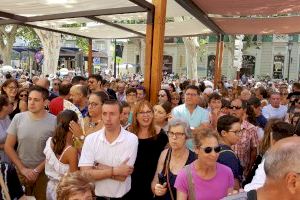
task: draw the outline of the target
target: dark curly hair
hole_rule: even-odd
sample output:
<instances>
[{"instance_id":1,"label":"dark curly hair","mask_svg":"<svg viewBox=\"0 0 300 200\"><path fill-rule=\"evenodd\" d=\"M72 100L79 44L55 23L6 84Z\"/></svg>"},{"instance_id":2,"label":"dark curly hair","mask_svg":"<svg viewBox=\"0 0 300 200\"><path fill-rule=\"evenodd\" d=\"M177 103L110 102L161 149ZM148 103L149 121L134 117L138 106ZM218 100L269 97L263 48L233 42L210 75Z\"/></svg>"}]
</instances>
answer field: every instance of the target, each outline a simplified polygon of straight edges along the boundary
<instances>
[{"instance_id":1,"label":"dark curly hair","mask_svg":"<svg viewBox=\"0 0 300 200\"><path fill-rule=\"evenodd\" d=\"M52 137L53 146L53 150L56 155L61 155L65 147L66 143L66 138L67 134L69 131L69 125L71 121L79 122L78 121L78 117L76 113L74 111L70 110L64 110L64 111L60 113L57 117L57 125L55 129L53 139Z\"/></svg>"}]
</instances>

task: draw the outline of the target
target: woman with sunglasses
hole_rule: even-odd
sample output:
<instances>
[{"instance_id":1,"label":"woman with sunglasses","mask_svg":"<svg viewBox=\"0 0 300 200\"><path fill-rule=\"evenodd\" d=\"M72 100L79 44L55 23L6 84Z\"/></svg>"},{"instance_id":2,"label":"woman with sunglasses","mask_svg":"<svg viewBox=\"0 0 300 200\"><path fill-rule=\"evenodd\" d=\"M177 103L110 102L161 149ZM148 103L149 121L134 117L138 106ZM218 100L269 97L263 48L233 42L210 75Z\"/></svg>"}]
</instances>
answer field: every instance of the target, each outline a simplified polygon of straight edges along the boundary
<instances>
[{"instance_id":1,"label":"woman with sunglasses","mask_svg":"<svg viewBox=\"0 0 300 200\"><path fill-rule=\"evenodd\" d=\"M231 148L231 146L236 144L239 141L241 132L241 124L239 118L229 115L224 115L219 118L217 122L217 130L219 134L220 138L220 145L222 149L219 155L218 162L227 166L230 167L234 175L235 185L234 183L234 188L235 190L239 190L241 186L241 184L243 180L243 169L240 163L239 159L235 153Z\"/></svg>"},{"instance_id":2,"label":"woman with sunglasses","mask_svg":"<svg viewBox=\"0 0 300 200\"><path fill-rule=\"evenodd\" d=\"M172 108L173 108L179 105L181 98L180 100L180 95L176 92L172 92L171 95L171 102Z\"/></svg>"},{"instance_id":3,"label":"woman with sunglasses","mask_svg":"<svg viewBox=\"0 0 300 200\"><path fill-rule=\"evenodd\" d=\"M189 164L196 159L196 154L187 148L185 144L188 137L190 131L189 124L179 119L172 119L169 123L169 129L167 133L169 140L169 148L164 150L161 154L158 163L156 171L151 185L153 193L158 197L155 199L168 200L176 200L176 190L174 186L176 178L178 173L184 166Z\"/></svg>"},{"instance_id":4,"label":"woman with sunglasses","mask_svg":"<svg viewBox=\"0 0 300 200\"><path fill-rule=\"evenodd\" d=\"M9 102L13 104L13 111L9 114L11 120L16 114L21 112L19 106L19 100L17 95L18 91L18 82L14 79L7 79L2 85L1 90L1 94L6 95L8 98Z\"/></svg>"},{"instance_id":5,"label":"woman with sunglasses","mask_svg":"<svg viewBox=\"0 0 300 200\"><path fill-rule=\"evenodd\" d=\"M137 157L135 162L133 175L131 175L132 181L131 186L131 190L128 195L128 199L135 199L148 200L153 199L153 194L151 188L151 183L155 173L159 157L168 142L168 138L164 131L160 128L154 126L154 112L152 107L149 102L144 100L137 103L134 109L133 116L133 120L132 124L129 128L129 131L137 135L139 140Z\"/></svg>"},{"instance_id":6,"label":"woman with sunglasses","mask_svg":"<svg viewBox=\"0 0 300 200\"><path fill-rule=\"evenodd\" d=\"M198 128L193 130L194 148L195 152L198 156L198 159L193 162L180 171L176 178L175 187L177 190L177 200L186 200L190 199L205 200L217 200L221 199L226 196L233 191L234 183L234 177L232 172L230 168L224 165L217 162L218 157L221 150L218 139L217 133L211 129Z\"/></svg>"},{"instance_id":7,"label":"woman with sunglasses","mask_svg":"<svg viewBox=\"0 0 300 200\"><path fill-rule=\"evenodd\" d=\"M18 105L19 103L19 108L21 112L24 112L28 110L28 89L26 88L21 88L18 93L19 102Z\"/></svg>"}]
</instances>

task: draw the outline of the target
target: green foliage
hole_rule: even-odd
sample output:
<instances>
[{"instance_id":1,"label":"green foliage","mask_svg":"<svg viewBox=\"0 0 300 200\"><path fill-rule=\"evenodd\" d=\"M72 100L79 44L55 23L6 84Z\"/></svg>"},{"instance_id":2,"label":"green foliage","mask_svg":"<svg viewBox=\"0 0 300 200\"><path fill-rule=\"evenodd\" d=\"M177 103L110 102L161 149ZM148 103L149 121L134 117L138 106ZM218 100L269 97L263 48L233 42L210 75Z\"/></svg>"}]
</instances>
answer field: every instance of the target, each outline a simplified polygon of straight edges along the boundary
<instances>
[{"instance_id":1,"label":"green foliage","mask_svg":"<svg viewBox=\"0 0 300 200\"><path fill-rule=\"evenodd\" d=\"M83 53L86 54L88 53L88 44L89 46L88 41L88 39L80 37L76 37L76 46L81 49L82 49Z\"/></svg>"},{"instance_id":2,"label":"green foliage","mask_svg":"<svg viewBox=\"0 0 300 200\"><path fill-rule=\"evenodd\" d=\"M28 47L33 48L37 48L41 46L41 42L38 36L35 32L33 28L25 26L21 26L18 30L17 32L17 36L26 41L28 41Z\"/></svg>"}]
</instances>

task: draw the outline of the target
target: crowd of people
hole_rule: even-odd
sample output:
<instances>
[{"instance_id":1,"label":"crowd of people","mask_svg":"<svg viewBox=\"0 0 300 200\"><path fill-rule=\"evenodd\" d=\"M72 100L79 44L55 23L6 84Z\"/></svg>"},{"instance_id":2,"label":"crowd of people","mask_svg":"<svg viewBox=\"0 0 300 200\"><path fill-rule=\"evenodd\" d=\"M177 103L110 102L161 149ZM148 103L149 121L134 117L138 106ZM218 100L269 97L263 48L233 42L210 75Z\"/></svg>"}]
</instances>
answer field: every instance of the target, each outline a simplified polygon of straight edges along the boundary
<instances>
[{"instance_id":1,"label":"crowd of people","mask_svg":"<svg viewBox=\"0 0 300 200\"><path fill-rule=\"evenodd\" d=\"M87 78L80 76L75 76L70 79L53 79L34 77L30 79L23 74L18 79L10 77L2 82L0 100L0 124L1 192L0 199L26 199L30 197L40 200L69 200L82 199L87 200L95 198L101 200L189 200L250 199L298 199L300 195L300 138L300 90L300 83L288 84L284 82L264 83L256 82L245 83L238 81L221 81L215 86L204 81L163 81L154 106L147 99L146 90L138 80L125 81L117 79L107 81L100 74L92 74Z\"/></svg>"}]
</instances>

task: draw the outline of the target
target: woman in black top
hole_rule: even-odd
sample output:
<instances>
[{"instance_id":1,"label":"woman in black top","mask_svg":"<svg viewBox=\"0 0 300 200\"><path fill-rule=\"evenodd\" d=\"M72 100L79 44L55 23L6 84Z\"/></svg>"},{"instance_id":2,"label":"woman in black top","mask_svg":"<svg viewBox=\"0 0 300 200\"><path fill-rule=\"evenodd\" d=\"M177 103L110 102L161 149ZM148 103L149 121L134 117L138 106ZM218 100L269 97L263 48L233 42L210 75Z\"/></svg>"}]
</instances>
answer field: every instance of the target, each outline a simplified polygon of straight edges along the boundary
<instances>
[{"instance_id":1,"label":"woman in black top","mask_svg":"<svg viewBox=\"0 0 300 200\"><path fill-rule=\"evenodd\" d=\"M133 118L133 122L130 128L130 131L137 135L139 139L139 142L137 156L134 167L134 171L132 175L132 183L130 192L126 195L127 199L133 200L138 199L145 200L149 200L153 198L153 194L151 190L151 182L155 173L156 168L159 156L162 151L165 147L168 142L167 136L162 129L158 129L154 127L153 118L153 109L148 101L142 101L137 103L134 109Z\"/></svg>"},{"instance_id":2,"label":"woman in black top","mask_svg":"<svg viewBox=\"0 0 300 200\"><path fill-rule=\"evenodd\" d=\"M239 160L237 156L231 148L231 146L236 144L239 141L241 132L241 126L240 119L236 117L229 115L224 115L219 118L217 124L217 129L220 136L220 145L222 149L220 152L217 162L225 165L229 167L232 170L235 180L234 190L239 190L241 186L241 184L243 180L243 170Z\"/></svg>"},{"instance_id":3,"label":"woman in black top","mask_svg":"<svg viewBox=\"0 0 300 200\"><path fill-rule=\"evenodd\" d=\"M156 195L155 199L170 200L176 200L176 189L174 186L176 178L178 173L184 166L189 164L195 160L196 160L196 154L188 149L185 144L188 137L190 131L189 126L187 123L179 119L172 119L169 123L169 131L167 132L169 143L170 148L165 150L161 153L155 174L151 185L153 193Z\"/></svg>"}]
</instances>

